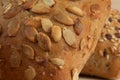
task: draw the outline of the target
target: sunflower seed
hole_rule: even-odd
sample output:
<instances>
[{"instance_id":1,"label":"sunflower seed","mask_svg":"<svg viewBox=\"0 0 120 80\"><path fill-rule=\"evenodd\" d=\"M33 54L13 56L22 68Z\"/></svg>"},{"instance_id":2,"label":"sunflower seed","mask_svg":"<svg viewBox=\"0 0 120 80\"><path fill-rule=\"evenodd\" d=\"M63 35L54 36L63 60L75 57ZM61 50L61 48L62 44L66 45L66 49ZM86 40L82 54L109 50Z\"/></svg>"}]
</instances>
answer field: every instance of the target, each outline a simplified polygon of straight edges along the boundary
<instances>
[{"instance_id":1,"label":"sunflower seed","mask_svg":"<svg viewBox=\"0 0 120 80\"><path fill-rule=\"evenodd\" d=\"M73 25L74 23L72 19L67 15L63 12L61 11L57 11L54 16L55 20L66 25Z\"/></svg>"},{"instance_id":2,"label":"sunflower seed","mask_svg":"<svg viewBox=\"0 0 120 80\"><path fill-rule=\"evenodd\" d=\"M73 47L73 46L76 42L76 37L75 32L74 34L71 30L64 28L63 31L63 36L66 42L69 46Z\"/></svg>"},{"instance_id":3,"label":"sunflower seed","mask_svg":"<svg viewBox=\"0 0 120 80\"><path fill-rule=\"evenodd\" d=\"M10 2L5 8L3 14L7 13L12 7L12 4Z\"/></svg>"},{"instance_id":4,"label":"sunflower seed","mask_svg":"<svg viewBox=\"0 0 120 80\"><path fill-rule=\"evenodd\" d=\"M19 31L20 26L20 22L18 20L14 20L10 22L9 23L7 27L9 29L7 30L8 36L16 36L17 32Z\"/></svg>"},{"instance_id":5,"label":"sunflower seed","mask_svg":"<svg viewBox=\"0 0 120 80\"><path fill-rule=\"evenodd\" d=\"M79 80L79 73L77 69L73 69L72 72L72 76L73 74L72 80Z\"/></svg>"},{"instance_id":6,"label":"sunflower seed","mask_svg":"<svg viewBox=\"0 0 120 80\"><path fill-rule=\"evenodd\" d=\"M81 17L85 14L83 12L80 8L73 6L69 6L67 9L68 11L72 13Z\"/></svg>"},{"instance_id":7,"label":"sunflower seed","mask_svg":"<svg viewBox=\"0 0 120 80\"><path fill-rule=\"evenodd\" d=\"M24 23L25 26L30 27L39 27L41 24L39 20L37 19L35 18L37 17L30 17L32 18L28 18Z\"/></svg>"},{"instance_id":8,"label":"sunflower seed","mask_svg":"<svg viewBox=\"0 0 120 80\"><path fill-rule=\"evenodd\" d=\"M43 0L45 4L51 7L55 4L55 1L53 0Z\"/></svg>"},{"instance_id":9,"label":"sunflower seed","mask_svg":"<svg viewBox=\"0 0 120 80\"><path fill-rule=\"evenodd\" d=\"M34 51L32 47L28 45L24 44L23 47L23 51L26 56L30 59L34 59Z\"/></svg>"},{"instance_id":10,"label":"sunflower seed","mask_svg":"<svg viewBox=\"0 0 120 80\"><path fill-rule=\"evenodd\" d=\"M57 66L64 66L65 63L64 60L63 60L59 58L53 58L49 60L53 63L51 64L53 64Z\"/></svg>"},{"instance_id":11,"label":"sunflower seed","mask_svg":"<svg viewBox=\"0 0 120 80\"><path fill-rule=\"evenodd\" d=\"M34 79L36 75L36 71L35 70L32 66L28 66L28 69L25 70L25 76L27 80L33 80Z\"/></svg>"},{"instance_id":12,"label":"sunflower seed","mask_svg":"<svg viewBox=\"0 0 120 80\"><path fill-rule=\"evenodd\" d=\"M40 1L34 5L31 10L32 12L40 14L49 13L51 8L43 3L43 2Z\"/></svg>"},{"instance_id":13,"label":"sunflower seed","mask_svg":"<svg viewBox=\"0 0 120 80\"><path fill-rule=\"evenodd\" d=\"M39 32L37 36L38 44L40 47L42 49L46 51L50 51L51 47L51 41L49 37L45 34L41 32L40 33Z\"/></svg>"},{"instance_id":14,"label":"sunflower seed","mask_svg":"<svg viewBox=\"0 0 120 80\"><path fill-rule=\"evenodd\" d=\"M80 41L80 50L83 50L85 48L86 44L86 41L83 37Z\"/></svg>"},{"instance_id":15,"label":"sunflower seed","mask_svg":"<svg viewBox=\"0 0 120 80\"><path fill-rule=\"evenodd\" d=\"M9 19L15 17L20 11L21 13L22 8L19 6L20 7L15 7L10 9L4 14L4 18L7 19Z\"/></svg>"},{"instance_id":16,"label":"sunflower seed","mask_svg":"<svg viewBox=\"0 0 120 80\"><path fill-rule=\"evenodd\" d=\"M58 26L53 26L52 29L51 33L52 37L53 38L55 42L57 42L61 39L62 35L61 28Z\"/></svg>"},{"instance_id":17,"label":"sunflower seed","mask_svg":"<svg viewBox=\"0 0 120 80\"><path fill-rule=\"evenodd\" d=\"M42 18L41 21L42 27L45 32L50 32L50 30L53 25L53 24L50 20L46 18Z\"/></svg>"},{"instance_id":18,"label":"sunflower seed","mask_svg":"<svg viewBox=\"0 0 120 80\"><path fill-rule=\"evenodd\" d=\"M35 3L37 1L35 0L29 0L25 2L22 6L24 9L31 9Z\"/></svg>"},{"instance_id":19,"label":"sunflower seed","mask_svg":"<svg viewBox=\"0 0 120 80\"><path fill-rule=\"evenodd\" d=\"M21 62L21 57L19 52L15 50L16 51L13 51L10 57L10 59L11 67L16 68L20 66Z\"/></svg>"},{"instance_id":20,"label":"sunflower seed","mask_svg":"<svg viewBox=\"0 0 120 80\"><path fill-rule=\"evenodd\" d=\"M27 39L33 42L36 42L36 37L38 33L38 31L33 27L25 27L25 35Z\"/></svg>"}]
</instances>

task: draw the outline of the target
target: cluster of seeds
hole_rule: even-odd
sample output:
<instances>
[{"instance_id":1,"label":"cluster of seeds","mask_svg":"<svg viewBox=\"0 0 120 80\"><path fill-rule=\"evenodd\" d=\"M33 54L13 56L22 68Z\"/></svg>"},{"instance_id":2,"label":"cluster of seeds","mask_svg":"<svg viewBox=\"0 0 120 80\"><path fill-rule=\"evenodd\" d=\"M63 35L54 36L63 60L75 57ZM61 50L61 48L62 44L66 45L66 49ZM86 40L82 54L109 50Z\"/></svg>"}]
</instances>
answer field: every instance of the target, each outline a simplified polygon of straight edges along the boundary
<instances>
[{"instance_id":1,"label":"cluster of seeds","mask_svg":"<svg viewBox=\"0 0 120 80\"><path fill-rule=\"evenodd\" d=\"M120 22L119 21L120 17L120 13L118 11L114 10L112 10L110 15L107 21L106 22L106 23L103 30L101 34L101 36L99 40L99 43L107 44L105 45L109 47L106 47L111 49L109 50L110 49L106 49L110 51L107 52L113 53L117 56L119 56L120 54ZM102 56L104 53L103 54L104 51L103 50L99 50L99 52ZM108 58L109 54L108 53L106 57ZM103 47L104 49L104 46Z\"/></svg>"},{"instance_id":2,"label":"cluster of seeds","mask_svg":"<svg viewBox=\"0 0 120 80\"><path fill-rule=\"evenodd\" d=\"M73 50L84 51L87 45L88 42L88 48L90 49L92 45L92 37L95 37L94 34L96 27L91 26L91 24L91 20L87 20L87 18L85 17L86 15L90 17L90 19L98 19L100 15L100 8L99 4L94 4L90 5L90 9L89 14L87 14L79 6L75 5L74 6L74 2L79 1L81 0L71 0L71 1L73 4L65 7L64 10L61 6L59 10L59 1L60 3L62 6L63 4L58 0L58 1L52 0L15 0L15 4L14 1L10 2L3 6L4 9L3 12L4 19L12 19L14 20L9 21L7 27L7 34L9 38L13 38L18 37L19 32L22 31L26 41L28 43L22 43L20 47L22 48L22 52L25 57L29 60L34 60L39 63L39 59L37 55L39 55L36 51L33 45L34 44L40 48L37 49L40 49L44 53L48 53L47 55L50 57L48 61L54 66L60 68L60 69L64 69L65 62L67 62L64 59L56 57L55 56L51 58L49 55L49 54L52 50L53 44L56 44L62 41L64 41L63 44L65 42L65 47L67 44L67 47ZM22 60L20 52L16 50L14 50L10 57L10 63L12 68L18 68L22 64ZM32 80L36 77L37 73L37 72L33 66L32 65L28 65L27 69L24 72L25 78L28 80ZM21 13L23 13L26 12L29 14L23 19L19 20L16 18L14 19L14 16L15 17ZM78 71L77 69L73 69L72 72L72 78L73 80L77 80L78 78ZM85 30L83 29L88 27L89 27L93 28L88 32ZM89 36L88 34L86 35L81 37L79 36L86 34L86 33L83 32L91 33ZM118 33L115 33L115 37L120 37ZM2 30L2 25L0 25L0 33ZM109 38L112 38L108 35L105 35ZM81 20L84 20L84 17L86 22L86 23ZM83 25L83 22L84 23L87 24L86 26ZM32 43L28 44L30 41ZM89 23L90 25L89 25L87 23ZM45 72L42 73L45 74ZM53 76L53 74L50 75ZM55 7L57 6L58 8ZM89 39L86 38L88 37Z\"/></svg>"},{"instance_id":3,"label":"cluster of seeds","mask_svg":"<svg viewBox=\"0 0 120 80\"><path fill-rule=\"evenodd\" d=\"M42 50L46 52L50 52L51 51L52 43L53 42L52 39L54 40L54 44L58 42L63 38L68 45L69 46L73 48L76 48L77 36L79 36L82 31L83 27L83 26L79 18L84 16L84 12L78 7L74 6L69 6L66 8L66 12L79 16L75 21L68 15L64 13L64 12L60 10L56 11L53 17L55 21L66 26L72 26L74 27L74 31L73 31L66 27L62 27L53 23L53 22L50 18L46 17L34 16L28 17L24 22L24 28L23 33L24 31L24 35L27 39L28 40L34 43L38 43L38 45ZM6 19L10 19L14 17L19 14L22 10L23 9L28 10L33 13L41 15L42 14L46 14L50 13L52 8L56 5L56 2L53 0L27 0L18 0L16 1L19 6L14 6L14 4L10 3L7 4L4 8L4 12L3 12L5 20ZM19 20L16 19L9 22L7 28L7 33L9 37L16 37L21 27L21 24ZM29 59L32 59L32 61L35 57L35 52L32 46L31 46L27 44L23 44L22 47L24 55ZM18 51L14 51L16 52L12 54L10 58L11 67L16 68L16 67L20 67L21 61L21 56ZM35 71L34 67L30 66L27 67L29 68L25 70L25 75L27 80L33 80L36 75L36 71ZM50 61L53 65L57 66L61 69L62 69L65 63L65 61L59 58L51 58ZM81 40L81 44L80 45L81 49L85 48L81 46L81 45L85 43L84 40ZM73 80L75 80L76 76L79 76L75 74L75 78L73 75ZM40 27L42 31L37 30L39 29ZM47 35L47 34L51 34L52 35Z\"/></svg>"}]
</instances>

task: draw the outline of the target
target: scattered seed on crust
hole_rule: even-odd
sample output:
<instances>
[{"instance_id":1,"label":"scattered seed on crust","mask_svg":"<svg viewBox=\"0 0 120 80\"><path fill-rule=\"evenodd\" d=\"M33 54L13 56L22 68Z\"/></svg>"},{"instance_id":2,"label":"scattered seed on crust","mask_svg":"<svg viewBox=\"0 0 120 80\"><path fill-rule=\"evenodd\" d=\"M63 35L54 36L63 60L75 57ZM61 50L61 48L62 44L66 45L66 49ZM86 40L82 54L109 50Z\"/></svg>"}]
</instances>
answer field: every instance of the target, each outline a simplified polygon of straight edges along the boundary
<instances>
[{"instance_id":1,"label":"scattered seed on crust","mask_svg":"<svg viewBox=\"0 0 120 80\"><path fill-rule=\"evenodd\" d=\"M38 41L36 39L36 37L38 33L38 31L33 27L25 27L25 30L24 30L26 38L30 41L34 42Z\"/></svg>"},{"instance_id":2,"label":"scattered seed on crust","mask_svg":"<svg viewBox=\"0 0 120 80\"><path fill-rule=\"evenodd\" d=\"M56 12L54 16L54 19L57 21L66 25L73 25L74 23L74 22L68 15L63 12L59 10L59 11Z\"/></svg>"},{"instance_id":3,"label":"scattered seed on crust","mask_svg":"<svg viewBox=\"0 0 120 80\"><path fill-rule=\"evenodd\" d=\"M43 0L45 4L51 7L55 4L55 1L53 0Z\"/></svg>"},{"instance_id":4,"label":"scattered seed on crust","mask_svg":"<svg viewBox=\"0 0 120 80\"><path fill-rule=\"evenodd\" d=\"M8 36L13 36L11 37L16 36L17 32L19 31L20 25L20 21L16 20L12 20L14 21L10 21L7 27L8 29L7 30Z\"/></svg>"},{"instance_id":5,"label":"scattered seed on crust","mask_svg":"<svg viewBox=\"0 0 120 80\"><path fill-rule=\"evenodd\" d=\"M15 68L20 67L21 61L21 57L19 52L15 50L16 51L13 51L10 57L10 63L12 68Z\"/></svg>"},{"instance_id":6,"label":"scattered seed on crust","mask_svg":"<svg viewBox=\"0 0 120 80\"><path fill-rule=\"evenodd\" d=\"M59 67L60 66L64 66L65 63L64 60L63 60L59 58L53 58L49 60L53 63L51 64L53 64Z\"/></svg>"},{"instance_id":7,"label":"scattered seed on crust","mask_svg":"<svg viewBox=\"0 0 120 80\"><path fill-rule=\"evenodd\" d=\"M12 3L9 3L5 8L3 14L7 13L12 7Z\"/></svg>"},{"instance_id":8,"label":"scattered seed on crust","mask_svg":"<svg viewBox=\"0 0 120 80\"><path fill-rule=\"evenodd\" d=\"M51 31L51 35L55 42L59 42L57 41L61 40L62 36L62 32L60 27L58 26L53 26Z\"/></svg>"},{"instance_id":9,"label":"scattered seed on crust","mask_svg":"<svg viewBox=\"0 0 120 80\"><path fill-rule=\"evenodd\" d=\"M32 7L31 11L38 14L42 14L49 13L51 9L49 6L40 1L37 2L39 3L37 3Z\"/></svg>"},{"instance_id":10,"label":"scattered seed on crust","mask_svg":"<svg viewBox=\"0 0 120 80\"><path fill-rule=\"evenodd\" d=\"M53 24L50 19L44 18L42 18L41 21L42 29L46 32L50 32L51 28L53 25Z\"/></svg>"},{"instance_id":11,"label":"scattered seed on crust","mask_svg":"<svg viewBox=\"0 0 120 80\"><path fill-rule=\"evenodd\" d=\"M65 41L68 45L72 47L76 44L76 39L77 41L75 33L68 29L64 28L63 31L63 36Z\"/></svg>"},{"instance_id":12,"label":"scattered seed on crust","mask_svg":"<svg viewBox=\"0 0 120 80\"><path fill-rule=\"evenodd\" d=\"M38 46L39 44L40 48L46 51L50 51L51 47L51 41L49 37L44 33L43 32L39 32L37 36Z\"/></svg>"},{"instance_id":13,"label":"scattered seed on crust","mask_svg":"<svg viewBox=\"0 0 120 80\"><path fill-rule=\"evenodd\" d=\"M24 9L31 9L35 3L37 1L35 0L29 0L25 2L22 6Z\"/></svg>"},{"instance_id":14,"label":"scattered seed on crust","mask_svg":"<svg viewBox=\"0 0 120 80\"><path fill-rule=\"evenodd\" d=\"M22 8L20 7L14 7L10 9L4 14L4 18L7 19L9 19L14 17L19 13L21 12Z\"/></svg>"},{"instance_id":15,"label":"scattered seed on crust","mask_svg":"<svg viewBox=\"0 0 120 80\"><path fill-rule=\"evenodd\" d=\"M32 66L28 66L28 67L25 71L25 78L28 80L33 80L34 79L36 75L36 71L35 70Z\"/></svg>"},{"instance_id":16,"label":"scattered seed on crust","mask_svg":"<svg viewBox=\"0 0 120 80\"><path fill-rule=\"evenodd\" d=\"M28 27L36 27L34 28L39 27L40 27L41 24L40 21L33 17L30 17L32 18L27 18L29 19L25 20L24 25Z\"/></svg>"},{"instance_id":17,"label":"scattered seed on crust","mask_svg":"<svg viewBox=\"0 0 120 80\"><path fill-rule=\"evenodd\" d=\"M74 6L71 6L67 7L67 10L72 13L81 17L85 15L84 14L83 11L79 8Z\"/></svg>"},{"instance_id":18,"label":"scattered seed on crust","mask_svg":"<svg viewBox=\"0 0 120 80\"><path fill-rule=\"evenodd\" d=\"M80 18L77 18L74 25L74 29L77 35L80 35L83 29L83 26L79 19Z\"/></svg>"},{"instance_id":19,"label":"scattered seed on crust","mask_svg":"<svg viewBox=\"0 0 120 80\"><path fill-rule=\"evenodd\" d=\"M21 45L23 46L23 53L30 59L34 59L34 54L35 56L33 48L30 46L25 44Z\"/></svg>"},{"instance_id":20,"label":"scattered seed on crust","mask_svg":"<svg viewBox=\"0 0 120 80\"><path fill-rule=\"evenodd\" d=\"M86 44L86 41L83 37L80 41L80 50L83 50L85 48Z\"/></svg>"},{"instance_id":21,"label":"scattered seed on crust","mask_svg":"<svg viewBox=\"0 0 120 80\"><path fill-rule=\"evenodd\" d=\"M79 73L77 69L75 67L72 71L72 80L79 80Z\"/></svg>"}]
</instances>

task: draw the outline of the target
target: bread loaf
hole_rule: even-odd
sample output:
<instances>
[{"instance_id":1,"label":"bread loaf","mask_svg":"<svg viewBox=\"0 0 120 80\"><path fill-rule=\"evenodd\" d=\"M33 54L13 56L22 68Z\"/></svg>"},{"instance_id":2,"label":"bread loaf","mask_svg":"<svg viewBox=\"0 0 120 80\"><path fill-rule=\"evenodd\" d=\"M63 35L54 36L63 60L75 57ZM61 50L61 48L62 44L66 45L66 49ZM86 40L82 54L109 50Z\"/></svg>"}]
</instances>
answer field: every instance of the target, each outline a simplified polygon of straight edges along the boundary
<instances>
[{"instance_id":1,"label":"bread loaf","mask_svg":"<svg viewBox=\"0 0 120 80\"><path fill-rule=\"evenodd\" d=\"M102 31L101 36L97 45L96 49L94 53L90 59L88 61L82 72L82 74L92 75L101 77L116 80L114 79L119 79L120 77L120 12L116 10L112 10L110 15L105 25L103 30Z\"/></svg>"},{"instance_id":2,"label":"bread loaf","mask_svg":"<svg viewBox=\"0 0 120 80\"><path fill-rule=\"evenodd\" d=\"M0 52L0 67L1 77L0 75L1 80L77 80L80 72L87 60L91 54L91 52L94 49L101 31L103 25L110 10L110 0L0 0L0 29L1 33L0 38L0 43L1 47Z\"/></svg>"}]
</instances>

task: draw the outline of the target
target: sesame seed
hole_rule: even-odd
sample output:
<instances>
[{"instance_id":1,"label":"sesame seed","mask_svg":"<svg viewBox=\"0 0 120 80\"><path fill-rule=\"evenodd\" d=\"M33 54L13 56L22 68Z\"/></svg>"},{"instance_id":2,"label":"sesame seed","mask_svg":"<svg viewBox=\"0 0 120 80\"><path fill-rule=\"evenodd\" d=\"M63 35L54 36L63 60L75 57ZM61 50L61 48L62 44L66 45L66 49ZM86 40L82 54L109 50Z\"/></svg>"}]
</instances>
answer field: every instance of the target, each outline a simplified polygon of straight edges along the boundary
<instances>
[{"instance_id":1,"label":"sesame seed","mask_svg":"<svg viewBox=\"0 0 120 80\"><path fill-rule=\"evenodd\" d=\"M113 40L112 38L111 42L115 42L114 38Z\"/></svg>"},{"instance_id":2,"label":"sesame seed","mask_svg":"<svg viewBox=\"0 0 120 80\"><path fill-rule=\"evenodd\" d=\"M107 31L109 34L111 32L108 28Z\"/></svg>"},{"instance_id":3,"label":"sesame seed","mask_svg":"<svg viewBox=\"0 0 120 80\"><path fill-rule=\"evenodd\" d=\"M102 57L103 55L103 51L101 50L99 50L99 53Z\"/></svg>"},{"instance_id":4,"label":"sesame seed","mask_svg":"<svg viewBox=\"0 0 120 80\"><path fill-rule=\"evenodd\" d=\"M103 37L104 41L108 40L106 38L106 37Z\"/></svg>"},{"instance_id":5,"label":"sesame seed","mask_svg":"<svg viewBox=\"0 0 120 80\"><path fill-rule=\"evenodd\" d=\"M115 46L112 47L114 48L112 49L117 50L117 47Z\"/></svg>"},{"instance_id":6,"label":"sesame seed","mask_svg":"<svg viewBox=\"0 0 120 80\"><path fill-rule=\"evenodd\" d=\"M111 57L107 54L106 57L107 60Z\"/></svg>"},{"instance_id":7,"label":"sesame seed","mask_svg":"<svg viewBox=\"0 0 120 80\"><path fill-rule=\"evenodd\" d=\"M115 43L112 45L117 46L119 45L119 43Z\"/></svg>"},{"instance_id":8,"label":"sesame seed","mask_svg":"<svg viewBox=\"0 0 120 80\"><path fill-rule=\"evenodd\" d=\"M99 42L104 42L104 40L103 39L99 39Z\"/></svg>"}]
</instances>

